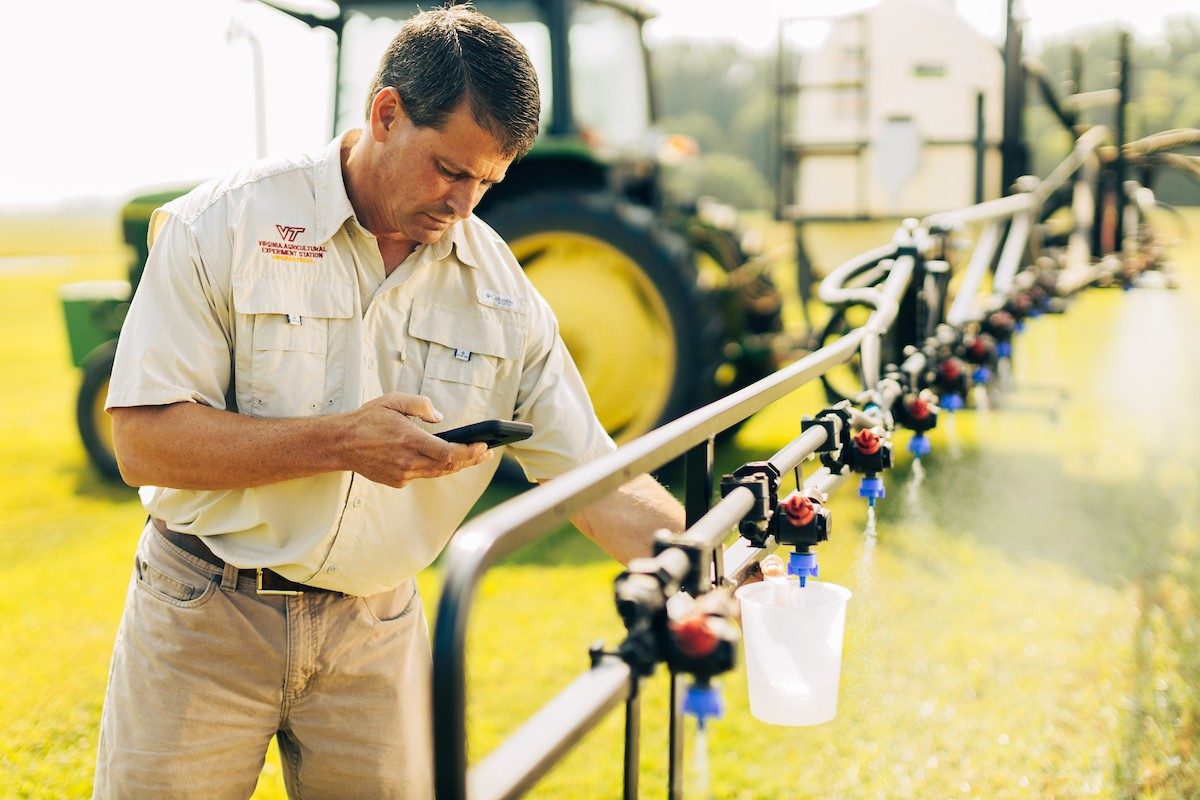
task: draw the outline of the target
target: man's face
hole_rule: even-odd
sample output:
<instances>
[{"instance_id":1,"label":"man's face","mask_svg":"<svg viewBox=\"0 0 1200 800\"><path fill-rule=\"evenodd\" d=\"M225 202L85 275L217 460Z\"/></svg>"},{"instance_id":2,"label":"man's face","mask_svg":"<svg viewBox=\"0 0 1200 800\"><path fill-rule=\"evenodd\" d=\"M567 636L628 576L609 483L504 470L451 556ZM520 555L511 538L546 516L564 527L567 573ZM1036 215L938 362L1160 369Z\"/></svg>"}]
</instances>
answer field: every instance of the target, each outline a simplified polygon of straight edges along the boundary
<instances>
[{"instance_id":1,"label":"man's face","mask_svg":"<svg viewBox=\"0 0 1200 800\"><path fill-rule=\"evenodd\" d=\"M377 104L372 133L378 142L373 201L375 222L380 228L375 234L408 240L418 244L437 242L452 224L469 216L488 188L503 179L512 158L501 151L493 136L476 123L465 103L452 112L440 129L415 126L404 113L397 96L394 101Z\"/></svg>"}]
</instances>

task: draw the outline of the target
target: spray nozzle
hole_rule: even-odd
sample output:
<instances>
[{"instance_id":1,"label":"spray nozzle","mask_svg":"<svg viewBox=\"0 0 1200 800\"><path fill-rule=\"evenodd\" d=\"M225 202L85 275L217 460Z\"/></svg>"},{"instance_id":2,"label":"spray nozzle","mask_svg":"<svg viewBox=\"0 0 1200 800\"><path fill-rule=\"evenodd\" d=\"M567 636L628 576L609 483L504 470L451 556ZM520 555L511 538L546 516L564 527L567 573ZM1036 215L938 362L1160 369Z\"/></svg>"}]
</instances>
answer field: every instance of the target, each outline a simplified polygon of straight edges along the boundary
<instances>
[{"instance_id":1,"label":"spray nozzle","mask_svg":"<svg viewBox=\"0 0 1200 800\"><path fill-rule=\"evenodd\" d=\"M708 718L722 718L724 710L722 696L718 686L710 681L706 680L698 680L688 687L684 700L683 709L685 714L695 717L699 727L703 729Z\"/></svg>"},{"instance_id":2,"label":"spray nozzle","mask_svg":"<svg viewBox=\"0 0 1200 800\"><path fill-rule=\"evenodd\" d=\"M938 411L936 395L929 388L917 393L907 393L893 409L896 423L909 429L919 435L936 427Z\"/></svg>"},{"instance_id":3,"label":"spray nozzle","mask_svg":"<svg viewBox=\"0 0 1200 800\"><path fill-rule=\"evenodd\" d=\"M908 451L915 457L920 458L928 455L931 451L931 444L928 438L922 433L918 433L912 437L908 445Z\"/></svg>"},{"instance_id":4,"label":"spray nozzle","mask_svg":"<svg viewBox=\"0 0 1200 800\"><path fill-rule=\"evenodd\" d=\"M805 587L808 577L816 577L820 574L816 554L808 551L803 552L798 551L790 554L787 570L789 575L796 575L799 579L800 586Z\"/></svg>"},{"instance_id":5,"label":"spray nozzle","mask_svg":"<svg viewBox=\"0 0 1200 800\"><path fill-rule=\"evenodd\" d=\"M867 499L870 506L874 506L876 500L886 497L886 490L882 479L872 473L863 478L858 491L859 496Z\"/></svg>"},{"instance_id":6,"label":"spray nozzle","mask_svg":"<svg viewBox=\"0 0 1200 800\"><path fill-rule=\"evenodd\" d=\"M779 501L776 515L771 525L775 540L778 544L806 551L811 547L828 539L831 525L831 516L829 511L821 502L821 492L795 491Z\"/></svg>"},{"instance_id":7,"label":"spray nozzle","mask_svg":"<svg viewBox=\"0 0 1200 800\"><path fill-rule=\"evenodd\" d=\"M878 452L882 444L880 436L868 428L864 428L854 435L853 440L855 448L863 455L873 455Z\"/></svg>"},{"instance_id":8,"label":"spray nozzle","mask_svg":"<svg viewBox=\"0 0 1200 800\"><path fill-rule=\"evenodd\" d=\"M816 515L812 499L805 495L798 492L794 492L781 501L780 505L789 522L795 526L807 525L812 522Z\"/></svg>"}]
</instances>

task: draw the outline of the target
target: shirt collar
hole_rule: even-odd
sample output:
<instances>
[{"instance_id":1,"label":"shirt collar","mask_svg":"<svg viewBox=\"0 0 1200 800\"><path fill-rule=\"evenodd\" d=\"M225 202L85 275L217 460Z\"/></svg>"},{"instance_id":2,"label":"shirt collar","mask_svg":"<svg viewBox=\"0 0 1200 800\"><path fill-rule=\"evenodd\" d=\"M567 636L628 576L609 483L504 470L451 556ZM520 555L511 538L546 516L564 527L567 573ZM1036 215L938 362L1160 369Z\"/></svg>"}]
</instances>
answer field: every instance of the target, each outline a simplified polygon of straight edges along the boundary
<instances>
[{"instance_id":1,"label":"shirt collar","mask_svg":"<svg viewBox=\"0 0 1200 800\"><path fill-rule=\"evenodd\" d=\"M341 147L345 132L332 140L315 163L314 178L315 187L314 192L316 208L315 218L316 230L314 234L320 243L327 242L354 212L346 190L341 165Z\"/></svg>"},{"instance_id":2,"label":"shirt collar","mask_svg":"<svg viewBox=\"0 0 1200 800\"><path fill-rule=\"evenodd\" d=\"M341 147L348 130L332 140L315 163L315 193L316 211L315 220L317 240L323 243L329 240L354 212L346 191L341 164ZM454 250L459 261L469 267L478 269L478 261L471 246L464 221L459 221L450 227L444 236L432 245L424 246L418 262L422 264L445 259Z\"/></svg>"},{"instance_id":3,"label":"shirt collar","mask_svg":"<svg viewBox=\"0 0 1200 800\"><path fill-rule=\"evenodd\" d=\"M463 265L478 269L478 261L468 240L470 238L466 231L466 221L459 221L450 227L441 239L431 245L425 246L419 260L422 264L445 259L453 250L457 258Z\"/></svg>"}]
</instances>

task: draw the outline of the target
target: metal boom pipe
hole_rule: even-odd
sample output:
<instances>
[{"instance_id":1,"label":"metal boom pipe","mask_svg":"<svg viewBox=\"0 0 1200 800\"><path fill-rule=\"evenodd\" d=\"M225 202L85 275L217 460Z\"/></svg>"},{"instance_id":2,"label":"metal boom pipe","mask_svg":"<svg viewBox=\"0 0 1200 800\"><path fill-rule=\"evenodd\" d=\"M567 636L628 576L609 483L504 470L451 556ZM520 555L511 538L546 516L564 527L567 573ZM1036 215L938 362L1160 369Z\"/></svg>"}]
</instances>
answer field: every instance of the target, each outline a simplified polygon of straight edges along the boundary
<instances>
[{"instance_id":1,"label":"metal boom pipe","mask_svg":"<svg viewBox=\"0 0 1200 800\"><path fill-rule=\"evenodd\" d=\"M999 220L993 220L987 225L973 250L964 276L947 317L947 322L953 326L959 326L970 317L975 297L991 264L1000 241L1002 226Z\"/></svg>"},{"instance_id":2,"label":"metal boom pipe","mask_svg":"<svg viewBox=\"0 0 1200 800\"><path fill-rule=\"evenodd\" d=\"M471 771L468 783L470 797L474 800L508 800L526 792L612 710L628 698L632 689L631 668L617 656L604 656L598 664L580 676L533 715Z\"/></svg>"}]
</instances>

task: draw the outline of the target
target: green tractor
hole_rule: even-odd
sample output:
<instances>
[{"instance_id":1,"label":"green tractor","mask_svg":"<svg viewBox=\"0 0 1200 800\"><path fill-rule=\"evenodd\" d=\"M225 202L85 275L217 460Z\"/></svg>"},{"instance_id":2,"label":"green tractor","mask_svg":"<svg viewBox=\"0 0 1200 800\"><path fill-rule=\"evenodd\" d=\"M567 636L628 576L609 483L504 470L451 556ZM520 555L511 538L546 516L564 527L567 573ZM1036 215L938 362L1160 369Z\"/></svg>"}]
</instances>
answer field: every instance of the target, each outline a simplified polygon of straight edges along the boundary
<instances>
[{"instance_id":1,"label":"green tractor","mask_svg":"<svg viewBox=\"0 0 1200 800\"><path fill-rule=\"evenodd\" d=\"M531 153L511 168L505 181L489 192L475 212L505 238L531 279L556 312L562 336L579 367L603 425L619 441L627 441L724 393L758 379L776 366L770 349L761 345L781 329L779 294L729 208L668 197L662 191L661 136L655 133L649 58L641 33L649 14L640 7L620 0L476 0L477 8L508 26L527 47L542 80L542 134ZM117 474L109 421L103 410L118 332L147 256L150 212L188 189L135 198L122 211L124 237L135 253L129 281L66 285L62 293L74 363L84 371L77 406L79 429L90 457L102 472ZM335 132L361 123L367 83L382 52L405 18L419 10L414 2L343 1L334 17L320 17L261 0L312 27L331 30L337 41L336 87L333 116Z\"/></svg>"}]
</instances>

